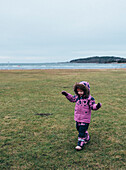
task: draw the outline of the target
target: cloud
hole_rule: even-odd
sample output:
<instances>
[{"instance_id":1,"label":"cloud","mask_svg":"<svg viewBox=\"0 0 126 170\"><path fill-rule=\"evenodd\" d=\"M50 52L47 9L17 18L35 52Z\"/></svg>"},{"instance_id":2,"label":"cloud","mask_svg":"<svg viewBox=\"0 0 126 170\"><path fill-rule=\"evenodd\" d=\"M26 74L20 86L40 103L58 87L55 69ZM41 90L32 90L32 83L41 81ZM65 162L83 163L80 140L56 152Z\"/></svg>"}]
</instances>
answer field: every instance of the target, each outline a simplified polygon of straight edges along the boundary
<instances>
[{"instance_id":1,"label":"cloud","mask_svg":"<svg viewBox=\"0 0 126 170\"><path fill-rule=\"evenodd\" d=\"M52 56L51 61L55 61L57 56L57 61L61 60L66 60L66 58L76 57L76 55L83 56L81 55L110 54L124 54L126 43L126 22L125 18L126 14L126 1L124 0L117 1L113 0L73 0L43 0L45 1L39 0L24 0L20 1L14 0L5 0L1 1L0 10L0 24L1 22L0 31L0 55L2 56L10 56L10 59L17 61L28 61L29 56L45 56L47 57L41 61L49 60ZM6 57L2 60L7 60Z\"/></svg>"},{"instance_id":2,"label":"cloud","mask_svg":"<svg viewBox=\"0 0 126 170\"><path fill-rule=\"evenodd\" d=\"M10 59L12 57L10 56L0 56L0 59Z\"/></svg>"}]
</instances>

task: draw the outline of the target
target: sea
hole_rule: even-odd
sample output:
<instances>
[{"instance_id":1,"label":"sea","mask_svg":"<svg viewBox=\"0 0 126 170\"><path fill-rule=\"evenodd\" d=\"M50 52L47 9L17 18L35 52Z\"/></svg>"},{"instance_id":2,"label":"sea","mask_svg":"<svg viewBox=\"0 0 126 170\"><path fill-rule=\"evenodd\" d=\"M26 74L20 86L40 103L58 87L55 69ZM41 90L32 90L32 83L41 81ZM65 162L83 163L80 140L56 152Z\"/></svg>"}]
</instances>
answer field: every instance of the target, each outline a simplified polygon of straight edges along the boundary
<instances>
[{"instance_id":1,"label":"sea","mask_svg":"<svg viewBox=\"0 0 126 170\"><path fill-rule=\"evenodd\" d=\"M65 62L67 63L63 62L65 63L0 63L0 70L23 70L27 69L25 70L34 69L115 69L126 68L126 63L121 64L115 63L106 64L92 63L73 63Z\"/></svg>"}]
</instances>

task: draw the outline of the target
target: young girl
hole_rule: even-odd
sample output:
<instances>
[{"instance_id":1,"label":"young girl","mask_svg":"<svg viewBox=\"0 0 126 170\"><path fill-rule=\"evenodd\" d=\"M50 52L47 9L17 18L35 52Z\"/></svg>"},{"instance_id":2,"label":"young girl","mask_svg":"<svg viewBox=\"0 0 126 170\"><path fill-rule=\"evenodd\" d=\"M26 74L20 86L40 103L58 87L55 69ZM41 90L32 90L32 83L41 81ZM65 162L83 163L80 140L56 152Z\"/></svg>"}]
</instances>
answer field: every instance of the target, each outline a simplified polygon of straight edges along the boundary
<instances>
[{"instance_id":1,"label":"young girl","mask_svg":"<svg viewBox=\"0 0 126 170\"><path fill-rule=\"evenodd\" d=\"M91 110L97 110L101 107L101 103L95 104L95 100L90 94L90 86L88 82L83 81L74 85L74 91L76 95L74 96L73 96L65 91L62 91L62 94L66 96L67 99L71 102L76 102L74 115L74 119L76 122L76 127L79 133L78 138L78 142L76 147L75 148L76 150L80 150L83 149L84 144L86 144L90 139L88 132L88 130L87 132L90 123L91 117Z\"/></svg>"}]
</instances>

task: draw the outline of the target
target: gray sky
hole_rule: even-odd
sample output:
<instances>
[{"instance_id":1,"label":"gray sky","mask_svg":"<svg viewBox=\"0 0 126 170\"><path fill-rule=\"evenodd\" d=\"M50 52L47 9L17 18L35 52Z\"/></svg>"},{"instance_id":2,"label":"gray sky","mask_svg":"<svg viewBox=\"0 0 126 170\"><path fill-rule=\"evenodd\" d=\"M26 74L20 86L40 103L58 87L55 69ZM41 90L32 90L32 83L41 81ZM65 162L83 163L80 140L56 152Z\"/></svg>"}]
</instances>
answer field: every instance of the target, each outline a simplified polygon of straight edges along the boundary
<instances>
[{"instance_id":1,"label":"gray sky","mask_svg":"<svg viewBox=\"0 0 126 170\"><path fill-rule=\"evenodd\" d=\"M126 0L121 0L117 1L113 0L0 0L0 63L4 62L60 62L69 61L73 59L86 57L91 56L101 56L105 55L125 57L126 59Z\"/></svg>"}]
</instances>

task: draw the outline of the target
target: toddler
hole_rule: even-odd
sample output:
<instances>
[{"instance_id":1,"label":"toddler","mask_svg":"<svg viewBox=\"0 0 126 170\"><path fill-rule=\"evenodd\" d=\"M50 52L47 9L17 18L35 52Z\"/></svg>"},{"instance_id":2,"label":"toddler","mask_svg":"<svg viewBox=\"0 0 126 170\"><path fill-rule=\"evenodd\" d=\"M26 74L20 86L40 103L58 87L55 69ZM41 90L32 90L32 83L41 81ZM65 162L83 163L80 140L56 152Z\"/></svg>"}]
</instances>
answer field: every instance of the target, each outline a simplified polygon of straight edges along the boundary
<instances>
[{"instance_id":1,"label":"toddler","mask_svg":"<svg viewBox=\"0 0 126 170\"><path fill-rule=\"evenodd\" d=\"M62 94L66 96L67 99L71 102L76 102L74 115L74 119L76 122L76 128L78 131L79 132L78 137L78 142L76 147L74 148L77 150L82 150L84 146L90 139L88 132L88 130L87 132L90 123L91 117L91 110L97 110L101 107L101 103L95 104L95 100L90 94L90 86L88 82L83 81L74 85L74 91L76 95L74 96L69 93L65 92L67 91L62 91Z\"/></svg>"}]
</instances>

